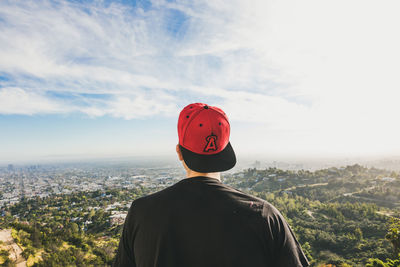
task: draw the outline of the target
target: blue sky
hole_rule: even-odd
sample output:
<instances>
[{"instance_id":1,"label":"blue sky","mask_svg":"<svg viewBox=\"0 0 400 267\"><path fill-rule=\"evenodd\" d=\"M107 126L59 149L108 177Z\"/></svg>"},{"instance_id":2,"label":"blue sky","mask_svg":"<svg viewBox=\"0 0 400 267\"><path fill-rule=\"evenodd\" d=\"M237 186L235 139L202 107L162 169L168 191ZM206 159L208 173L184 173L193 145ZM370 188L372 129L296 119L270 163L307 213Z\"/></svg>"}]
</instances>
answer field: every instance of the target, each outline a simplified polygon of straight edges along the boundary
<instances>
[{"instance_id":1,"label":"blue sky","mask_svg":"<svg viewBox=\"0 0 400 267\"><path fill-rule=\"evenodd\" d=\"M343 1L314 0L298 1L283 0L251 1L166 1L162 0L136 1L0 1L0 162L50 159L54 157L105 157L139 155L158 155L173 156L176 138L176 121L180 110L190 102L202 102L219 106L227 112L232 124L232 144L240 155L267 155L271 157L368 156L372 155L387 156L400 155L400 127L398 123L400 88L398 70L400 39L396 31L400 21L396 11L400 6L396 0L381 2L367 0Z\"/></svg>"}]
</instances>

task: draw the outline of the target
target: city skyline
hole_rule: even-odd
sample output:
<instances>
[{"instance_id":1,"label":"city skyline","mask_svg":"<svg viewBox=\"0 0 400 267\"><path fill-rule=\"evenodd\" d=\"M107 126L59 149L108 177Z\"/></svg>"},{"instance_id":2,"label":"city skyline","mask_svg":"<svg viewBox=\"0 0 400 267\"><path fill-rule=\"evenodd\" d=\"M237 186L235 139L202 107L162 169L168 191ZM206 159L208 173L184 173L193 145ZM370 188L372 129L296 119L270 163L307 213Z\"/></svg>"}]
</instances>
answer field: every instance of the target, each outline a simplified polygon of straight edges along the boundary
<instances>
[{"instance_id":1,"label":"city skyline","mask_svg":"<svg viewBox=\"0 0 400 267\"><path fill-rule=\"evenodd\" d=\"M175 157L175 146L178 141L176 127L179 110L191 102L201 102L221 107L228 115L231 125L231 143L239 156L291 158L346 157L387 157L400 155L400 127L398 123L400 87L397 71L400 58L400 37L396 34L400 19L396 12L400 6L396 0L378 4L374 1L312 1L255 1L250 4L240 1L0 1L0 163L15 163L21 161L44 161L58 159L118 157Z\"/></svg>"}]
</instances>

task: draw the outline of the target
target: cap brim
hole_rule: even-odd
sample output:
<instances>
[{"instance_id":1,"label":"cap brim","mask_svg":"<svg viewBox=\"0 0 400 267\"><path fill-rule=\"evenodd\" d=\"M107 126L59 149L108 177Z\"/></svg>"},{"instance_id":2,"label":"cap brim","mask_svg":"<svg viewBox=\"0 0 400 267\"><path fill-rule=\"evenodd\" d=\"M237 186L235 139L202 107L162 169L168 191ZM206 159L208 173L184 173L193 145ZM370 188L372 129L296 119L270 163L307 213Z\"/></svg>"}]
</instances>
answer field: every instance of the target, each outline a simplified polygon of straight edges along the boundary
<instances>
[{"instance_id":1,"label":"cap brim","mask_svg":"<svg viewBox=\"0 0 400 267\"><path fill-rule=\"evenodd\" d=\"M183 158L187 166L191 169L195 171L204 173L213 172L219 172L228 170L234 167L236 163L236 157L233 149L229 141L227 145L221 152L211 155L204 155L195 153L179 145Z\"/></svg>"}]
</instances>

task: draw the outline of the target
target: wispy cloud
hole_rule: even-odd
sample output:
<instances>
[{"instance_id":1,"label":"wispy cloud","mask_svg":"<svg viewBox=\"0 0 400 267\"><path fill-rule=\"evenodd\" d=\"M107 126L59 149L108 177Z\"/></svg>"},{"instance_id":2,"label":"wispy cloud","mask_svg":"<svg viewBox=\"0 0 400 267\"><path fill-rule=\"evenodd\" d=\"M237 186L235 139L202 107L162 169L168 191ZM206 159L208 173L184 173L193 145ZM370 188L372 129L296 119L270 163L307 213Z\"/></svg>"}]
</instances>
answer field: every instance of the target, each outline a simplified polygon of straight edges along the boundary
<instances>
[{"instance_id":1,"label":"wispy cloud","mask_svg":"<svg viewBox=\"0 0 400 267\"><path fill-rule=\"evenodd\" d=\"M0 113L5 114L19 114L30 115L38 113L62 113L70 111L45 97L35 92L24 90L20 88L12 87L5 87L0 90Z\"/></svg>"},{"instance_id":2,"label":"wispy cloud","mask_svg":"<svg viewBox=\"0 0 400 267\"><path fill-rule=\"evenodd\" d=\"M400 37L396 34L400 19L396 12L400 6L397 0L388 0L381 4L371 0L339 1L310 0L304 1L170 1L156 0L128 5L117 2L99 1L79 2L38 0L40 1L0 1L0 114L68 113L79 112L92 116L112 116L130 119L152 116L175 116L179 109L189 101L204 101L223 106L228 112L232 120L262 123L272 129L291 131L312 130L311 139L327 137L348 145L342 130L348 129L347 135L353 139L361 136L359 147L370 141L377 143L382 129L393 133L392 144L396 134L400 134L400 126L395 122L400 111L398 103L400 83L398 72Z\"/></svg>"},{"instance_id":3,"label":"wispy cloud","mask_svg":"<svg viewBox=\"0 0 400 267\"><path fill-rule=\"evenodd\" d=\"M79 111L93 116L110 114L118 117L133 118L160 113L168 115L185 102L186 96L198 91L189 92L194 85L204 87L206 91L210 88L219 88L221 98L225 99L225 91L235 90L244 92L255 91L268 97L267 91L274 90L274 75L269 72L270 67L261 60L254 61L257 57L239 37L234 37L235 30L226 22L233 21L231 12L233 7L222 2L213 4L180 2L172 3L154 0L146 10L139 5L129 6L116 3L94 2L87 4L63 1L35 1L27 2L1 1L0 71L8 80L1 82L4 91L11 87L17 87L29 97L37 94L47 101L59 107L51 112L62 111L65 104L64 112ZM3 93L3 101L8 102L13 101L14 109L9 109L7 113L23 113L48 112L49 109L41 107L42 101L31 101L32 105L36 105L35 109L29 108L17 98L4 99L10 94ZM82 94L109 94L107 100L99 101L86 96L86 101L69 101L63 98L69 94L75 98ZM147 103L153 111L143 112L143 103ZM57 94L48 94L48 92L62 92L61 97Z\"/></svg>"}]
</instances>

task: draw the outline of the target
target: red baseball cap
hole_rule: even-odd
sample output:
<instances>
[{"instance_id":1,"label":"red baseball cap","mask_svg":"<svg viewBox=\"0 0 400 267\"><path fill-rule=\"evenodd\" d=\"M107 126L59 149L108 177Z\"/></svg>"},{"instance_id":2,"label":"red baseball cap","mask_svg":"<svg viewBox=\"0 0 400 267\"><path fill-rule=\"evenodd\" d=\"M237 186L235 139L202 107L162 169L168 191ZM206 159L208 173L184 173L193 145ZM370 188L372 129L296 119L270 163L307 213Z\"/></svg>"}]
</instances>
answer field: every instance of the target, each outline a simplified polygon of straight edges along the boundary
<instances>
[{"instance_id":1,"label":"red baseball cap","mask_svg":"<svg viewBox=\"0 0 400 267\"><path fill-rule=\"evenodd\" d=\"M218 172L228 170L235 166L236 162L236 157L232 147L229 141L230 130L230 126L227 115L219 108L202 103L194 103L186 106L180 113L178 121L178 126L179 146L184 160L187 166L191 169L198 172Z\"/></svg>"}]
</instances>

